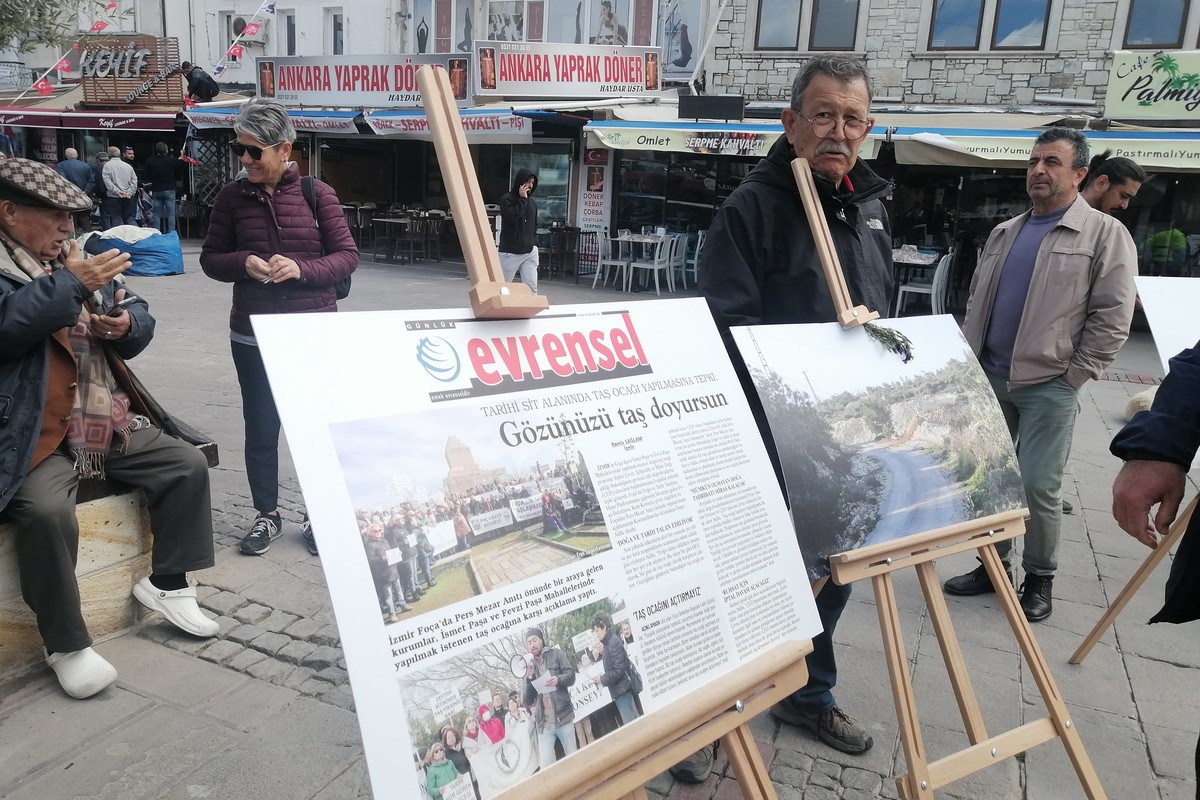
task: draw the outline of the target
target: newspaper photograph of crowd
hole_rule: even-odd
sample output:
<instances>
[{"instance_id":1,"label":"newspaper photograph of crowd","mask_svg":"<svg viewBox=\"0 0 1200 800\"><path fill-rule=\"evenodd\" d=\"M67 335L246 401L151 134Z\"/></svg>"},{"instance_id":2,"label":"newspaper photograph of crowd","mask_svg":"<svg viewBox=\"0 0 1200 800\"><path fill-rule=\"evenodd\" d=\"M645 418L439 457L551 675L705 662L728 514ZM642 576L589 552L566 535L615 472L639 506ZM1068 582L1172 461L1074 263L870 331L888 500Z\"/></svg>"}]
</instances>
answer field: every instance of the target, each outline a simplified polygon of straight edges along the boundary
<instances>
[{"instance_id":1,"label":"newspaper photograph of crowd","mask_svg":"<svg viewBox=\"0 0 1200 800\"><path fill-rule=\"evenodd\" d=\"M459 411L447 410L394 418L359 420L330 426L384 621L393 624L412 611L424 613L531 577L611 549L609 534L585 460L571 437L516 452L501 441L493 424Z\"/></svg>"},{"instance_id":2,"label":"newspaper photograph of crowd","mask_svg":"<svg viewBox=\"0 0 1200 800\"><path fill-rule=\"evenodd\" d=\"M431 667L410 672L399 680L419 781L425 793L421 800L485 800L511 787L538 770L574 753L641 715L639 658L632 628L620 596L609 596L557 617L551 617L470 650L464 650Z\"/></svg>"}]
</instances>

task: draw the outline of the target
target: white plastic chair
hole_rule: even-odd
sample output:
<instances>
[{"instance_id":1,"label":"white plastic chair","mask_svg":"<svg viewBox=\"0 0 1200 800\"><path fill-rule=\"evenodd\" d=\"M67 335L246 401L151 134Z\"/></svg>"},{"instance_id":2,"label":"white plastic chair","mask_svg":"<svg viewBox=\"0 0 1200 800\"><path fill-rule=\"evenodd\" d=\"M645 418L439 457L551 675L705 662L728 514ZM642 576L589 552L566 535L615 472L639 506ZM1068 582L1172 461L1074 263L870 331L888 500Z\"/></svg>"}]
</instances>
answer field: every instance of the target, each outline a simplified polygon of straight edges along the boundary
<instances>
[{"instance_id":1,"label":"white plastic chair","mask_svg":"<svg viewBox=\"0 0 1200 800\"><path fill-rule=\"evenodd\" d=\"M648 260L633 260L630 264L627 273L626 288L627 292L631 288L634 271L640 269L653 271L656 295L661 295L659 276L659 271L666 274L669 291L673 291L673 281L669 267L670 248L675 240L671 237L661 237L653 246L652 257Z\"/></svg>"},{"instance_id":2,"label":"white plastic chair","mask_svg":"<svg viewBox=\"0 0 1200 800\"><path fill-rule=\"evenodd\" d=\"M930 297L931 312L936 315L945 313L945 303L946 287L949 279L950 267L953 257L953 253L949 252L939 261L931 279L914 279L900 286L897 296L896 305L896 316L902 315L905 305L907 295L926 295Z\"/></svg>"},{"instance_id":3,"label":"white plastic chair","mask_svg":"<svg viewBox=\"0 0 1200 800\"><path fill-rule=\"evenodd\" d=\"M682 233L670 235L672 242L669 254L669 274L671 281L671 291L674 291L674 277L678 273L683 289L687 289L686 278L686 255L689 245L690 235Z\"/></svg>"},{"instance_id":4,"label":"white plastic chair","mask_svg":"<svg viewBox=\"0 0 1200 800\"><path fill-rule=\"evenodd\" d=\"M603 276L603 285L607 285L611 276L616 276L620 285L623 289L627 280L629 264L633 259L631 241L620 239L615 240L604 237L599 240L600 252L592 288L594 289L599 279Z\"/></svg>"}]
</instances>

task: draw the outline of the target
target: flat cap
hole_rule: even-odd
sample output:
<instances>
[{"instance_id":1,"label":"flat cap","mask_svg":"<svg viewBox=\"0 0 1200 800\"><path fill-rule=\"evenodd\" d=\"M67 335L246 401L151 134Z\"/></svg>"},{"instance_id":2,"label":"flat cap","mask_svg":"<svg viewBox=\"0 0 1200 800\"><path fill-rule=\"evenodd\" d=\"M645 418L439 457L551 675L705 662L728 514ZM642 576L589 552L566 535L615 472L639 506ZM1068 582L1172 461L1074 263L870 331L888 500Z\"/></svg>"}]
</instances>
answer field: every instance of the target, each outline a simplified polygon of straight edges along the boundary
<instances>
[{"instance_id":1,"label":"flat cap","mask_svg":"<svg viewBox=\"0 0 1200 800\"><path fill-rule=\"evenodd\" d=\"M53 169L39 162L21 158L9 158L0 163L0 199L9 200L21 205L70 211L83 211L92 209L92 202L89 196L68 180L61 176Z\"/></svg>"}]
</instances>

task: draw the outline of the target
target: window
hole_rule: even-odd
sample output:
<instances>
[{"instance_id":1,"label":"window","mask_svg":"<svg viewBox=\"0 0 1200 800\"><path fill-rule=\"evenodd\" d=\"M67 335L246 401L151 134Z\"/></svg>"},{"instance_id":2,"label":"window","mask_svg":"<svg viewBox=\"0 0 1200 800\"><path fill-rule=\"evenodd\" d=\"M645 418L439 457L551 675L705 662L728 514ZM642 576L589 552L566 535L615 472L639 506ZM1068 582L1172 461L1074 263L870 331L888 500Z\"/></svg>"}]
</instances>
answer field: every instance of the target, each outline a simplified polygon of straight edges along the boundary
<instances>
[{"instance_id":1,"label":"window","mask_svg":"<svg viewBox=\"0 0 1200 800\"><path fill-rule=\"evenodd\" d=\"M338 55L344 54L344 15L340 9L327 10L326 20L327 24L326 50L327 54Z\"/></svg>"},{"instance_id":2,"label":"window","mask_svg":"<svg viewBox=\"0 0 1200 800\"><path fill-rule=\"evenodd\" d=\"M809 45L809 51L846 50L854 50L858 24L859 6L858 0L814 0L814 6Z\"/></svg>"},{"instance_id":3,"label":"window","mask_svg":"<svg viewBox=\"0 0 1200 800\"><path fill-rule=\"evenodd\" d=\"M280 55L296 55L296 21L294 12L284 12L279 15L280 40L278 44Z\"/></svg>"},{"instance_id":4,"label":"window","mask_svg":"<svg viewBox=\"0 0 1200 800\"><path fill-rule=\"evenodd\" d=\"M936 0L930 32L930 49L977 49L979 45L983 6L983 0Z\"/></svg>"},{"instance_id":5,"label":"window","mask_svg":"<svg viewBox=\"0 0 1200 800\"><path fill-rule=\"evenodd\" d=\"M797 0L759 0L755 40L755 50L797 50L799 46L800 4Z\"/></svg>"},{"instance_id":6,"label":"window","mask_svg":"<svg viewBox=\"0 0 1200 800\"><path fill-rule=\"evenodd\" d=\"M1030 49L1040 49L1045 46L1046 26L1049 9L1049 0L997 0L992 40L993 49L1023 48Z\"/></svg>"},{"instance_id":7,"label":"window","mask_svg":"<svg viewBox=\"0 0 1200 800\"><path fill-rule=\"evenodd\" d=\"M230 12L220 14L222 35L224 38L221 46L223 55L222 60L228 63L235 64L240 62L241 58L227 52L232 45L237 35L234 30L234 20L238 18L237 14Z\"/></svg>"},{"instance_id":8,"label":"window","mask_svg":"<svg viewBox=\"0 0 1200 800\"><path fill-rule=\"evenodd\" d=\"M1178 48L1182 46L1184 29L1187 19L1187 6L1184 0L1130 0L1129 13L1123 45L1127 48Z\"/></svg>"},{"instance_id":9,"label":"window","mask_svg":"<svg viewBox=\"0 0 1200 800\"><path fill-rule=\"evenodd\" d=\"M1061 6L1060 0L935 0L929 27L929 50L1012 50L1016 49L1041 50L1047 48L1047 39L1057 36L1057 24L1052 25L1052 6ZM1061 7L1056 13L1061 16Z\"/></svg>"}]
</instances>

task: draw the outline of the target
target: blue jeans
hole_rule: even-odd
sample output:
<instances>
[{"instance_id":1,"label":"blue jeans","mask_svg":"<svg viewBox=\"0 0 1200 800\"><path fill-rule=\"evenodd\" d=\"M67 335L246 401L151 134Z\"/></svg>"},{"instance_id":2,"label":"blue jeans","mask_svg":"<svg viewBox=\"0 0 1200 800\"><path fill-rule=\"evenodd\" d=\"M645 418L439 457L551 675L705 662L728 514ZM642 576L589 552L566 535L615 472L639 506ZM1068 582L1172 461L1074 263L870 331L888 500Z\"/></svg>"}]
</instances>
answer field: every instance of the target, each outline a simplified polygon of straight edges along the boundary
<instances>
[{"instance_id":1,"label":"blue jeans","mask_svg":"<svg viewBox=\"0 0 1200 800\"><path fill-rule=\"evenodd\" d=\"M615 698L614 701L623 725L632 722L638 715L633 692L629 691Z\"/></svg>"},{"instance_id":2,"label":"blue jeans","mask_svg":"<svg viewBox=\"0 0 1200 800\"><path fill-rule=\"evenodd\" d=\"M231 341L231 349L241 391L245 429L244 456L253 505L260 514L272 513L277 510L279 478L278 456L280 421L258 347Z\"/></svg>"},{"instance_id":3,"label":"blue jeans","mask_svg":"<svg viewBox=\"0 0 1200 800\"><path fill-rule=\"evenodd\" d=\"M152 193L153 217L154 227L164 232L169 233L176 230L176 194L174 190L167 191L156 191ZM164 218L166 223L165 229L161 226Z\"/></svg>"},{"instance_id":4,"label":"blue jeans","mask_svg":"<svg viewBox=\"0 0 1200 800\"><path fill-rule=\"evenodd\" d=\"M988 373L988 378L998 399L1011 435L1016 445L1018 461L1030 514L1024 538L1022 565L1027 574L1053 576L1056 571L1062 520L1062 480L1072 441L1074 425L1079 407L1079 391L1063 376L1032 386L1009 389L1005 379ZM1012 546L1012 539L997 544L997 549L1005 564L1009 563Z\"/></svg>"},{"instance_id":5,"label":"blue jeans","mask_svg":"<svg viewBox=\"0 0 1200 800\"><path fill-rule=\"evenodd\" d=\"M814 716L831 710L836 704L832 692L837 680L837 667L832 638L839 619L849 600L852 588L849 584L840 587L829 580L814 599L823 630L819 635L813 638L813 651L806 657L809 679L806 685L789 696L785 702L798 712L807 716Z\"/></svg>"},{"instance_id":6,"label":"blue jeans","mask_svg":"<svg viewBox=\"0 0 1200 800\"><path fill-rule=\"evenodd\" d=\"M427 587L432 585L433 580L431 572L431 558L429 554L423 552L419 552L417 558L418 565L420 572L426 583Z\"/></svg>"},{"instance_id":7,"label":"blue jeans","mask_svg":"<svg viewBox=\"0 0 1200 800\"><path fill-rule=\"evenodd\" d=\"M546 725L538 735L538 741L540 764L543 769L556 762L555 747L555 739L562 743L564 756L570 755L577 750L577 743L574 725L574 721L552 725Z\"/></svg>"}]
</instances>

